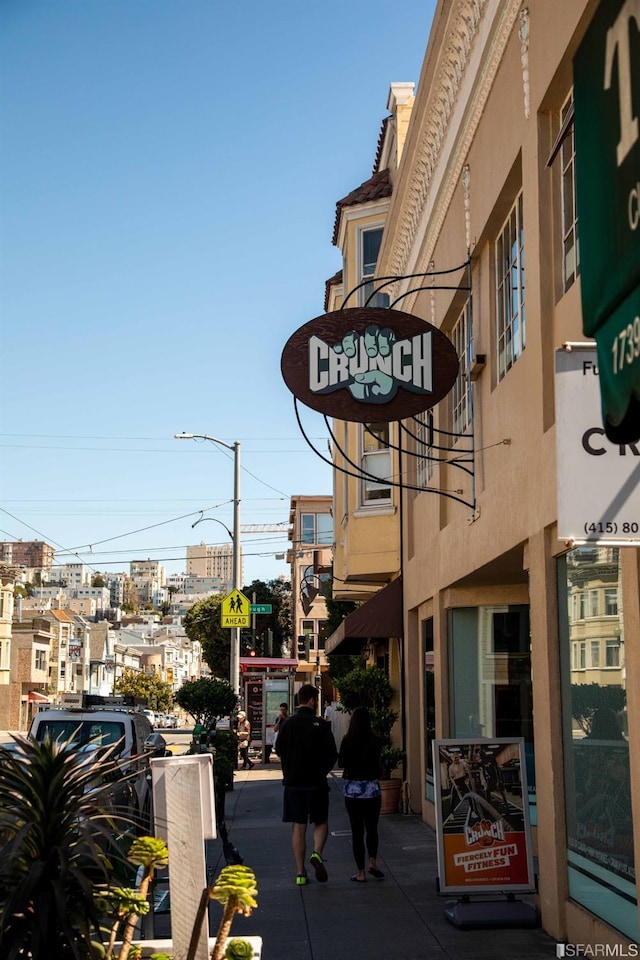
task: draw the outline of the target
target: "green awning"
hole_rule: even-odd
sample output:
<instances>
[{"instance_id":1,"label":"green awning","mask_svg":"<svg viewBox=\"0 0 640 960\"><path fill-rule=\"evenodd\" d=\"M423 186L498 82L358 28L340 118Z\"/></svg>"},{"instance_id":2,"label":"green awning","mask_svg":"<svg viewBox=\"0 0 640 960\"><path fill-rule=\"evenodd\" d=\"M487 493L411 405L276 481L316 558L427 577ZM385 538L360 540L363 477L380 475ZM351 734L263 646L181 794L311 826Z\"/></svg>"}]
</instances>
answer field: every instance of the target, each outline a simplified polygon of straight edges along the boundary
<instances>
[{"instance_id":1,"label":"green awning","mask_svg":"<svg viewBox=\"0 0 640 960\"><path fill-rule=\"evenodd\" d=\"M631 106L640 104L640 43L633 5L620 0L601 0L574 58L575 147L576 183L583 325L585 335L596 339L604 427L610 440L626 444L640 439L640 137Z\"/></svg>"}]
</instances>

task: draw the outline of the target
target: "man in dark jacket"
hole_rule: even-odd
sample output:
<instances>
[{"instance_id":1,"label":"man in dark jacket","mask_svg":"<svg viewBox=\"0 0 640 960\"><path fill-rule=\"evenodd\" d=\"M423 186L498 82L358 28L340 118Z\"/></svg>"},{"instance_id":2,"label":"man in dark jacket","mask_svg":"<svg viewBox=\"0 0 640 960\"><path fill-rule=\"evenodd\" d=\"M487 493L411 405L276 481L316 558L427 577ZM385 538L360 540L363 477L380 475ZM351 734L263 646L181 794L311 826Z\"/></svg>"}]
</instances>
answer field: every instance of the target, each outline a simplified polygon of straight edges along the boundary
<instances>
[{"instance_id":1,"label":"man in dark jacket","mask_svg":"<svg viewBox=\"0 0 640 960\"><path fill-rule=\"evenodd\" d=\"M337 750L330 724L316 716L319 690L311 684L303 684L298 693L299 709L280 726L278 737L278 753L282 763L284 792L283 821L292 823L292 847L297 870L296 883L300 887L309 883L305 865L307 823L313 823L313 851L310 858L318 882L326 882L329 877L321 854L328 835L329 786L326 779L337 758Z\"/></svg>"}]
</instances>

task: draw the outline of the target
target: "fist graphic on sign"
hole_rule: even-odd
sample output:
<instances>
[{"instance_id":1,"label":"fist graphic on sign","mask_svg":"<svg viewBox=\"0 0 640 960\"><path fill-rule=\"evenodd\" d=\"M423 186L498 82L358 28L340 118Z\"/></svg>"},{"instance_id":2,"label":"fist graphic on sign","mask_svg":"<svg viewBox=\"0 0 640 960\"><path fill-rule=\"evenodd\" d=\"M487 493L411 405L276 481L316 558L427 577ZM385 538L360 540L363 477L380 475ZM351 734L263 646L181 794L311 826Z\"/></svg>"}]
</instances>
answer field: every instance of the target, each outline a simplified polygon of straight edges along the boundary
<instances>
[{"instance_id":1,"label":"fist graphic on sign","mask_svg":"<svg viewBox=\"0 0 640 960\"><path fill-rule=\"evenodd\" d=\"M364 347L364 351L369 358L385 358L390 356L396 337L394 331L388 328L380 328L375 325L369 325L363 335L351 330L337 343L333 347L335 354L343 354L348 358L354 357L360 348ZM396 386L394 378L380 369L374 369L363 373L355 373L353 379L348 388L355 399L365 401L372 396L380 397L387 396L393 392Z\"/></svg>"}]
</instances>

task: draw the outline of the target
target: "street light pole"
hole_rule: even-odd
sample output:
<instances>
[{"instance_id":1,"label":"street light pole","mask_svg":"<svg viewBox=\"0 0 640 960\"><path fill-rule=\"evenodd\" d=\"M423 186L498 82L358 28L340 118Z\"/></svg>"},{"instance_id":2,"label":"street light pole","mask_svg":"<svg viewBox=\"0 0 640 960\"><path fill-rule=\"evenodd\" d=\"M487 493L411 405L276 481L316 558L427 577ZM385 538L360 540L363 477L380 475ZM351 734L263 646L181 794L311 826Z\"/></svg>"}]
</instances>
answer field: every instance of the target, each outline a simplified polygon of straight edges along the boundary
<instances>
[{"instance_id":1,"label":"street light pole","mask_svg":"<svg viewBox=\"0 0 640 960\"><path fill-rule=\"evenodd\" d=\"M241 590L241 557L240 534L240 441L234 441L232 445L214 436L188 433L174 434L175 439L194 439L207 440L231 450L234 455L234 496L233 531L231 535L233 547L233 586L235 590ZM236 694L240 693L239 677L240 631L239 627L232 627L231 631L230 654L230 685Z\"/></svg>"}]
</instances>

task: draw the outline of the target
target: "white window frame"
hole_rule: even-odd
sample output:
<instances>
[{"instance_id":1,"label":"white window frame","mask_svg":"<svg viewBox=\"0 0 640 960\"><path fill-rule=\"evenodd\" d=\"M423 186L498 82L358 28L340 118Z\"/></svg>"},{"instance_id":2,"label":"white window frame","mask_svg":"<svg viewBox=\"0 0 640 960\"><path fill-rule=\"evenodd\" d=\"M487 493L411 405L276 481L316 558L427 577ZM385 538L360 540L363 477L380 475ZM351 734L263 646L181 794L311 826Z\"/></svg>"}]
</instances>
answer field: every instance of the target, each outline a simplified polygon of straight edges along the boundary
<instances>
[{"instance_id":1,"label":"white window frame","mask_svg":"<svg viewBox=\"0 0 640 960\"><path fill-rule=\"evenodd\" d=\"M433 414L430 409L416 416L414 421L415 427L414 433L416 438L416 487L428 487L434 471L434 462L430 453L433 447Z\"/></svg>"},{"instance_id":2,"label":"white window frame","mask_svg":"<svg viewBox=\"0 0 640 960\"><path fill-rule=\"evenodd\" d=\"M497 354L498 379L500 382L522 354L526 345L526 330L524 262L523 194L521 189L497 237L495 247L496 288Z\"/></svg>"},{"instance_id":3,"label":"white window frame","mask_svg":"<svg viewBox=\"0 0 640 960\"><path fill-rule=\"evenodd\" d=\"M468 298L451 332L451 338L459 360L459 365L457 377L452 389L452 432L461 435L471 424L471 412L469 382L469 367L472 350L471 327L470 298Z\"/></svg>"},{"instance_id":4,"label":"white window frame","mask_svg":"<svg viewBox=\"0 0 640 960\"><path fill-rule=\"evenodd\" d=\"M362 472L381 478L387 477L391 480L393 471L392 442L392 424L387 424L389 446L382 446L377 449L366 450L369 441L373 441L371 434L365 429L372 424L359 424L359 444L360 454L359 459ZM360 508L376 508L391 505L393 496L393 488L391 483L377 482L363 476L360 483Z\"/></svg>"},{"instance_id":5,"label":"white window frame","mask_svg":"<svg viewBox=\"0 0 640 960\"><path fill-rule=\"evenodd\" d=\"M334 535L334 529L333 520L330 513L326 512L310 511L305 511L300 514L300 543L317 545L322 546L329 546L333 543ZM328 533L320 532L318 528L318 517L329 517L331 528L331 540L320 539L320 536L324 537L329 535ZM308 539L305 535L305 526L303 520L306 517L314 517L313 528L313 539Z\"/></svg>"},{"instance_id":6,"label":"white window frame","mask_svg":"<svg viewBox=\"0 0 640 960\"><path fill-rule=\"evenodd\" d=\"M384 229L384 222L369 224L360 228L358 232L357 255L357 266L358 272L357 285L368 279L373 280L377 264L364 264L364 238L366 234L380 231L381 241ZM389 293L382 292L378 293L367 303L368 298L372 295L372 285L368 284L359 288L358 293L358 305L372 307L389 307Z\"/></svg>"},{"instance_id":7,"label":"white window frame","mask_svg":"<svg viewBox=\"0 0 640 960\"><path fill-rule=\"evenodd\" d=\"M563 140L560 150L561 199L562 233L562 265L563 291L566 293L578 277L580 273L579 241L575 167L575 139L573 123ZM560 125L562 126L569 111L573 105L573 90L560 109Z\"/></svg>"}]
</instances>

